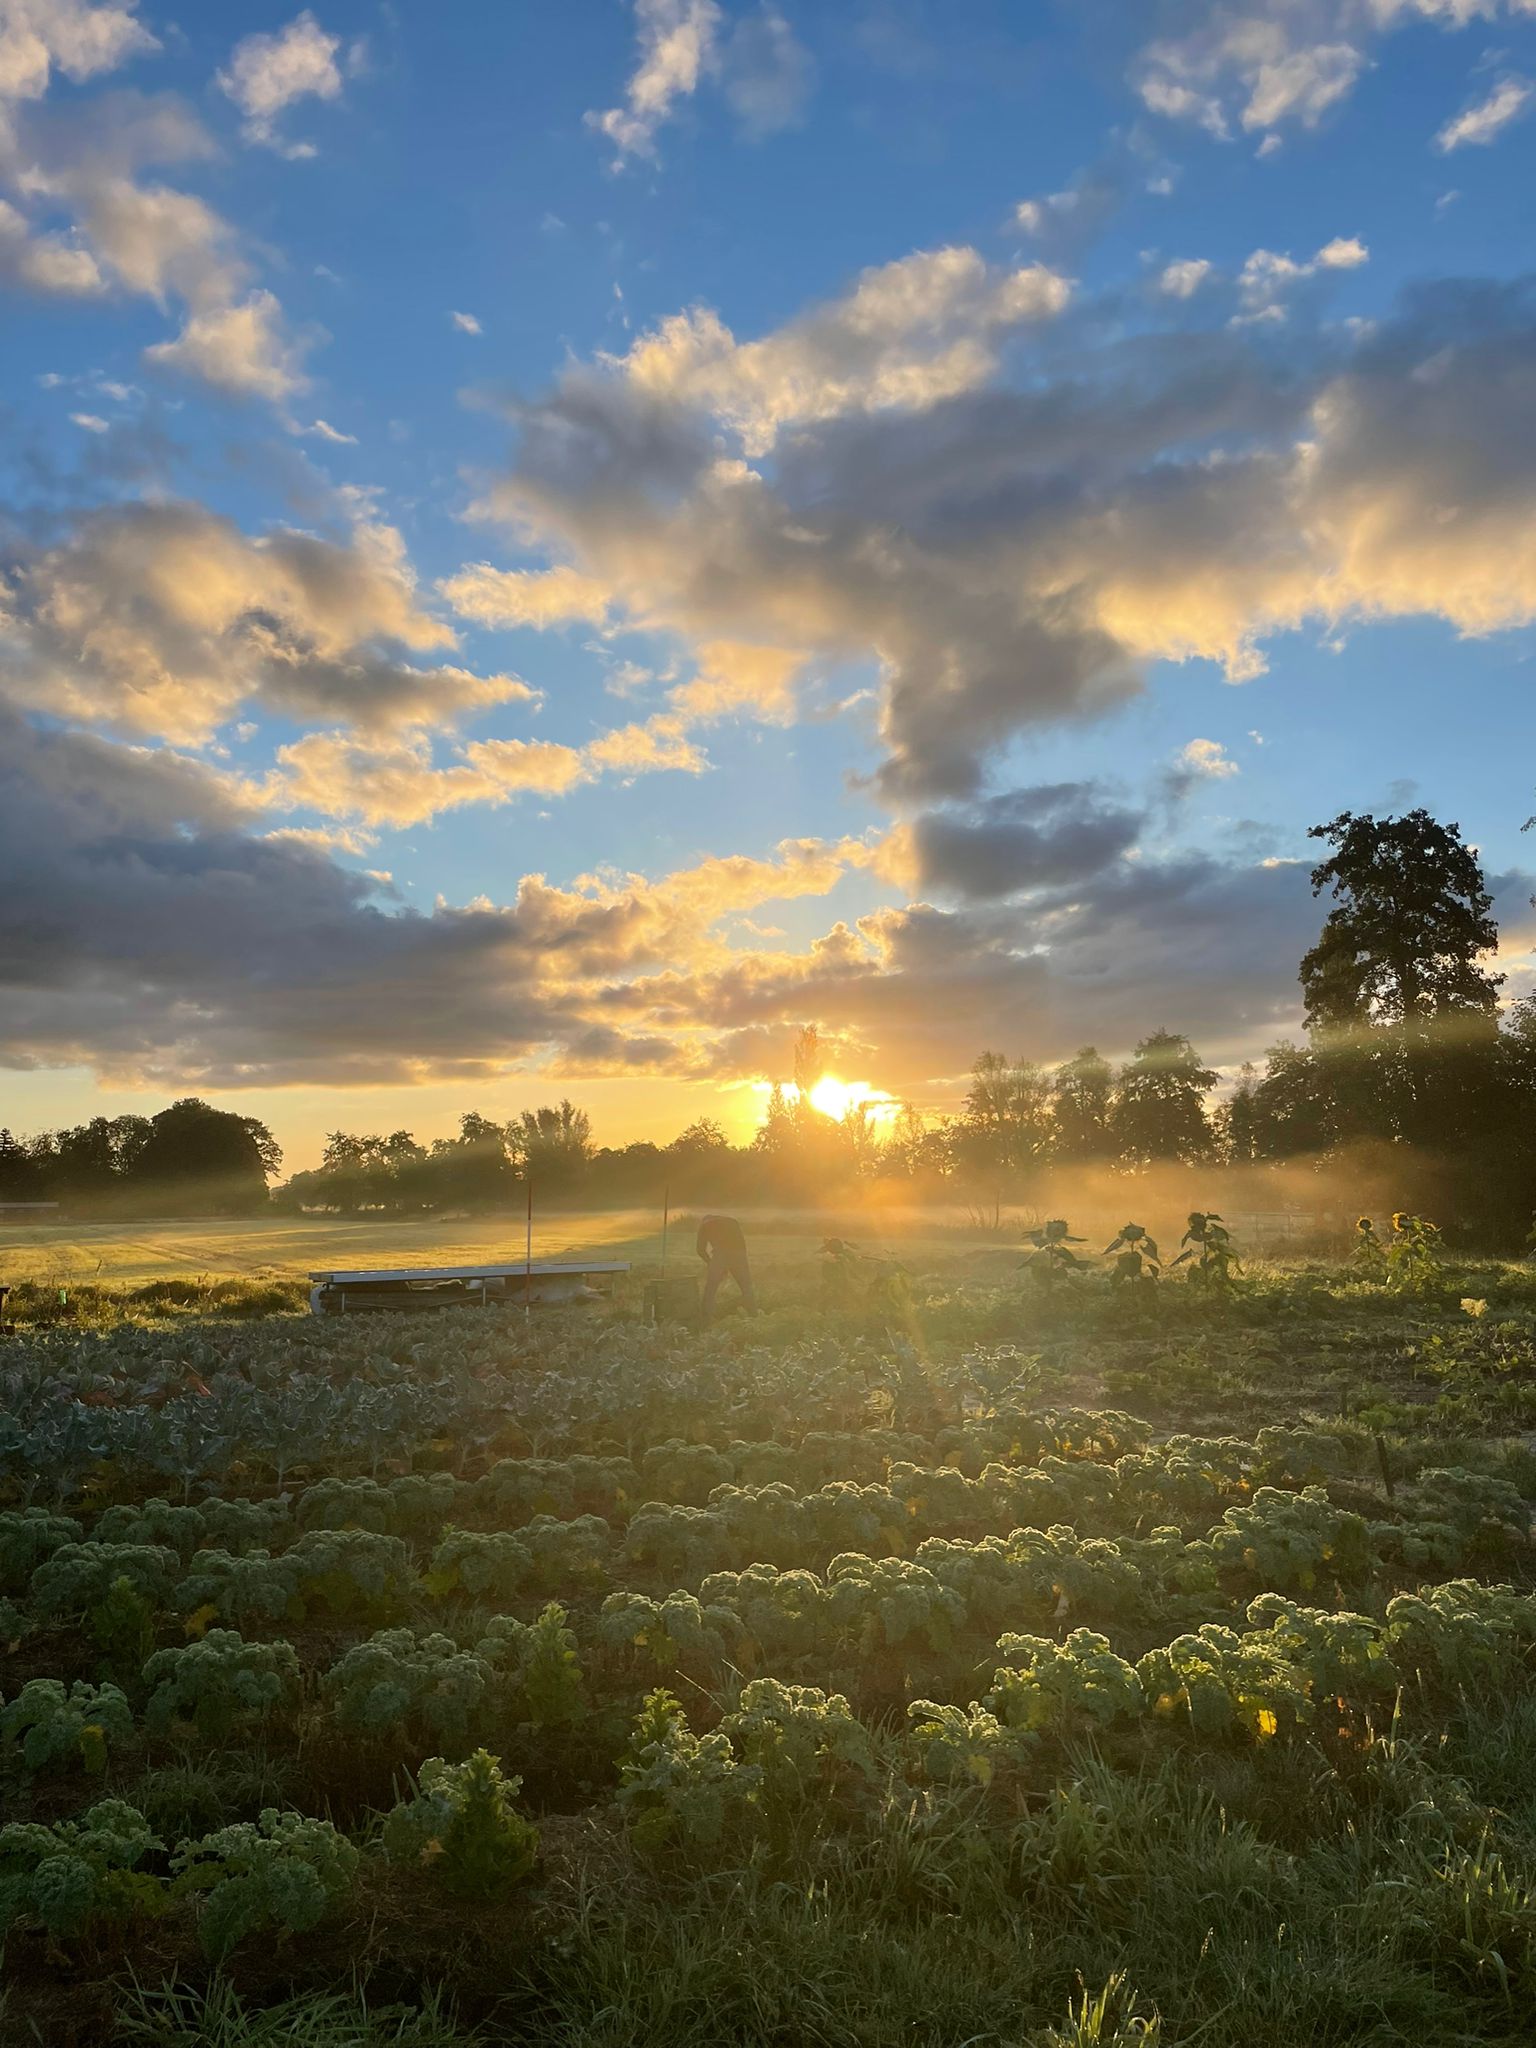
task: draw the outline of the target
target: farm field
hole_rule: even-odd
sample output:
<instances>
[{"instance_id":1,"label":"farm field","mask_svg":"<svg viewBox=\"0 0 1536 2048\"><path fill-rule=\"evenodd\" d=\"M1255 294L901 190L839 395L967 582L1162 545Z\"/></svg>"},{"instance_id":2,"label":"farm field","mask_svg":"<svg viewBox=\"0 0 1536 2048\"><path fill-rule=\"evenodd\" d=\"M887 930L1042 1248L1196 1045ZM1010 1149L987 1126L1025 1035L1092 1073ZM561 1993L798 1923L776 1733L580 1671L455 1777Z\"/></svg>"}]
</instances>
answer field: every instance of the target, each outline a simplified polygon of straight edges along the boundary
<instances>
[{"instance_id":1,"label":"farm field","mask_svg":"<svg viewBox=\"0 0 1536 2048\"><path fill-rule=\"evenodd\" d=\"M1536 2031L1536 1274L1505 1263L1459 1268L1412 1222L1349 1265L1230 1268L1218 1238L1175 1271L1133 1238L1114 1263L1047 1250L982 1271L962 1252L765 1264L763 1314L696 1330L612 1310L317 1320L294 1314L23 1330L0 1346L1 2034L15 2041L632 2044L1073 2044L1522 2043Z\"/></svg>"}]
</instances>

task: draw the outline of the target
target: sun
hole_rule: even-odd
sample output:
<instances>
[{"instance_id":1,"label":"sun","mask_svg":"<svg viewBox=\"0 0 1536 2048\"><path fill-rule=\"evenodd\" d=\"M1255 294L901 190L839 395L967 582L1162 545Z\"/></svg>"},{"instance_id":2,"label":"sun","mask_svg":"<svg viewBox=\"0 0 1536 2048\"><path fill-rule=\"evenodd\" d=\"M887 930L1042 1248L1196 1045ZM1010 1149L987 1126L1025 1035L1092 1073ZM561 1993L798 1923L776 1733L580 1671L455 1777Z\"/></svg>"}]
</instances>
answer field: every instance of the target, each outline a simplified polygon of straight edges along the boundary
<instances>
[{"instance_id":1,"label":"sun","mask_svg":"<svg viewBox=\"0 0 1536 2048\"><path fill-rule=\"evenodd\" d=\"M852 1111L864 1107L875 1120L894 1115L897 1106L893 1098L863 1082L846 1082L827 1074L817 1082L810 1092L810 1102L817 1111L835 1121L841 1121Z\"/></svg>"}]
</instances>

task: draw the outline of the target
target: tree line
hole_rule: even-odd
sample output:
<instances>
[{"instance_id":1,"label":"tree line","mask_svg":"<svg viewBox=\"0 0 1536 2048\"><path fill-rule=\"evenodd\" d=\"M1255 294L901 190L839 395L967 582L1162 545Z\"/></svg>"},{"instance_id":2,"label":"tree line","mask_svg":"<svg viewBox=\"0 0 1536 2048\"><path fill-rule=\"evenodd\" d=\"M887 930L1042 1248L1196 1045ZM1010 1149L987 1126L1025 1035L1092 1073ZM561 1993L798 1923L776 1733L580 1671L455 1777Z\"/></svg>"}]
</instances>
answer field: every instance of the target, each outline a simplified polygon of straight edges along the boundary
<instances>
[{"instance_id":1,"label":"tree line","mask_svg":"<svg viewBox=\"0 0 1536 2048\"><path fill-rule=\"evenodd\" d=\"M834 1119L813 1100L828 1059L815 1026L800 1031L790 1082L772 1089L752 1143L734 1147L714 1119L699 1119L668 1145L596 1146L588 1114L565 1099L501 1122L470 1111L454 1136L423 1145L411 1134L330 1133L320 1166L293 1176L271 1197L283 1208L404 1215L515 1206L531 1182L540 1202L655 1205L665 1188L677 1203L812 1202L870 1179L902 1180L919 1196L990 1188L1027 1201L1030 1178L1052 1168L1094 1167L1131 1173L1155 1167L1305 1161L1321 1169L1365 1151L1379 1155L1390 1176L1433 1169L1435 1186L1469 1235L1521 1242L1536 1204L1536 998L1500 1008L1501 977L1485 965L1498 942L1481 866L1457 829L1420 810L1385 820L1346 812L1311 833L1330 849L1312 871L1313 892L1331 902L1318 939L1299 964L1306 1037L1276 1045L1218 1098L1218 1076L1183 1033L1151 1029L1117 1069L1090 1044L1054 1067L988 1050L976 1058L961 1111L936 1121L904 1105L861 1105ZM262 1203L281 1158L265 1126L188 1099L151 1118L105 1119L24 1142L0 1132L0 1200L58 1199L81 1211L116 1207L248 1209Z\"/></svg>"},{"instance_id":2,"label":"tree line","mask_svg":"<svg viewBox=\"0 0 1536 2048\"><path fill-rule=\"evenodd\" d=\"M83 1216L136 1213L244 1214L267 1203L270 1181L281 1171L282 1153L270 1130L260 1120L216 1109L198 1098L182 1098L154 1116L97 1117L75 1127L23 1137L0 1128L0 1203L54 1203Z\"/></svg>"}]
</instances>

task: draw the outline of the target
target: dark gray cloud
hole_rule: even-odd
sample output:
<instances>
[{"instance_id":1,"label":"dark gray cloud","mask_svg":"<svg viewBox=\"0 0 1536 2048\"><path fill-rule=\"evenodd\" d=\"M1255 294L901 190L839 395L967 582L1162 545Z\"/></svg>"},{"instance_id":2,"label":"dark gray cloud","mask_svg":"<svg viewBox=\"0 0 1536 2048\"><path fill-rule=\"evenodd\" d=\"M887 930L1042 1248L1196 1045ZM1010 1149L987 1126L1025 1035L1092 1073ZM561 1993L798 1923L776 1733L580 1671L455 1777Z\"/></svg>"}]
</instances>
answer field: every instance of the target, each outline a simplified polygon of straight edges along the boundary
<instances>
[{"instance_id":1,"label":"dark gray cloud","mask_svg":"<svg viewBox=\"0 0 1536 2048\"><path fill-rule=\"evenodd\" d=\"M929 812L912 821L912 844L919 886L975 900L1000 899L1098 874L1130 849L1145 822L1145 813L1112 802L1097 784L1078 782L1021 788L991 797L966 809Z\"/></svg>"}]
</instances>

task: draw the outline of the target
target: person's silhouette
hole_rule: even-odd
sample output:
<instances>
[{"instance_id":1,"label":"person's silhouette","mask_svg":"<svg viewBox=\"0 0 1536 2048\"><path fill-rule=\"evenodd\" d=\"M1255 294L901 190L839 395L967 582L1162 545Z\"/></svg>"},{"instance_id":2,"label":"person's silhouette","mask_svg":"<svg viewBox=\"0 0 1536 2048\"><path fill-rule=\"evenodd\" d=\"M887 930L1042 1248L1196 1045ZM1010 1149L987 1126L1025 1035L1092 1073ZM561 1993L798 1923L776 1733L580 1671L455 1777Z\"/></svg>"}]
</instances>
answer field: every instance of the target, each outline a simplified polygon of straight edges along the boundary
<instances>
[{"instance_id":1,"label":"person's silhouette","mask_svg":"<svg viewBox=\"0 0 1536 2048\"><path fill-rule=\"evenodd\" d=\"M745 1309L755 1313L756 1305L744 1234L735 1217L709 1214L701 1218L696 1243L697 1255L707 1263L701 1313L708 1318L721 1284L728 1277L736 1281Z\"/></svg>"}]
</instances>

